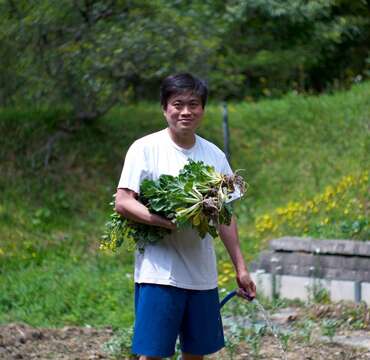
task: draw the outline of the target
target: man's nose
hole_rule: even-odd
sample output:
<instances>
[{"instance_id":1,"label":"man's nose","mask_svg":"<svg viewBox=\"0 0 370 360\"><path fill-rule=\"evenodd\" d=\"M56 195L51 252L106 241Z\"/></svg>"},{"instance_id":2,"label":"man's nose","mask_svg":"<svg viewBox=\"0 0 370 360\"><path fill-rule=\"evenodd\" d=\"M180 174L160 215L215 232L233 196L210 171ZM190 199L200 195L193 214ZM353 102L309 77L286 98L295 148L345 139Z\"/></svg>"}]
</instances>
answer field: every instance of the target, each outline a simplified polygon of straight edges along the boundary
<instances>
[{"instance_id":1,"label":"man's nose","mask_svg":"<svg viewBox=\"0 0 370 360\"><path fill-rule=\"evenodd\" d=\"M181 113L181 115L187 115L191 114L189 107L186 105L182 108Z\"/></svg>"}]
</instances>

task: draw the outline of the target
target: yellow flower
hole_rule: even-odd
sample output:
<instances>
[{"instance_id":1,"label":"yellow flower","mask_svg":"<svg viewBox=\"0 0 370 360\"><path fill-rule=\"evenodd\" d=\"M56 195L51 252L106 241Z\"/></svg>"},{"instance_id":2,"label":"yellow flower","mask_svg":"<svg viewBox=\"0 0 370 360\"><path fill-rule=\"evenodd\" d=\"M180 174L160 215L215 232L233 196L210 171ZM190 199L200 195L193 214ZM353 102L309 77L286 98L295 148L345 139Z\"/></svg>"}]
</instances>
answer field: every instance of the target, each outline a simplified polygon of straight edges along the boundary
<instances>
[{"instance_id":1,"label":"yellow flower","mask_svg":"<svg viewBox=\"0 0 370 360\"><path fill-rule=\"evenodd\" d=\"M369 178L369 176L367 172L365 172L360 178L360 184L368 182Z\"/></svg>"},{"instance_id":2,"label":"yellow flower","mask_svg":"<svg viewBox=\"0 0 370 360\"><path fill-rule=\"evenodd\" d=\"M4 255L4 251L0 248L0 255Z\"/></svg>"},{"instance_id":3,"label":"yellow flower","mask_svg":"<svg viewBox=\"0 0 370 360\"><path fill-rule=\"evenodd\" d=\"M311 200L306 203L306 208L309 209L313 209L314 207L314 202Z\"/></svg>"},{"instance_id":4,"label":"yellow flower","mask_svg":"<svg viewBox=\"0 0 370 360\"><path fill-rule=\"evenodd\" d=\"M223 264L222 262L222 267L225 269L231 269L232 267L232 265L228 262L224 262Z\"/></svg>"}]
</instances>

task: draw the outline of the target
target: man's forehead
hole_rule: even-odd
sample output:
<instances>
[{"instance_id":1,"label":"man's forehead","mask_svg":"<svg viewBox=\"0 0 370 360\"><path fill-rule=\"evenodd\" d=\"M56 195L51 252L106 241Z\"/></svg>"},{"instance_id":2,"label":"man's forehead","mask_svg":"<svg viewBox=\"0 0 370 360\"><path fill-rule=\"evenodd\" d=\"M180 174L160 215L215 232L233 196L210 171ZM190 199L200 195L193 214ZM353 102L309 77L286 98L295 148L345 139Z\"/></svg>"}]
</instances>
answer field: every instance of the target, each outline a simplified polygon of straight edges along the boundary
<instances>
[{"instance_id":1,"label":"man's forehead","mask_svg":"<svg viewBox=\"0 0 370 360\"><path fill-rule=\"evenodd\" d=\"M169 102L180 101L193 101L191 100L201 101L201 97L197 95L192 92L184 92L186 93L181 93L172 95L169 99Z\"/></svg>"}]
</instances>

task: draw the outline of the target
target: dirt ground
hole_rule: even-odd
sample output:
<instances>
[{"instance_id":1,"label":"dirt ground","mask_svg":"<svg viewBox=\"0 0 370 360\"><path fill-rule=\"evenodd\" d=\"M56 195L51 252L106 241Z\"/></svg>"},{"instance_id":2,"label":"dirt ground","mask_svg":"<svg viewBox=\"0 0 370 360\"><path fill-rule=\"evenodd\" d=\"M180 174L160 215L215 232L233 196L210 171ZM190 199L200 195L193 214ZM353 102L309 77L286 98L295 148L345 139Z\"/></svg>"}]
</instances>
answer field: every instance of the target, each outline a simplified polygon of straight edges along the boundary
<instances>
[{"instance_id":1,"label":"dirt ground","mask_svg":"<svg viewBox=\"0 0 370 360\"><path fill-rule=\"evenodd\" d=\"M19 359L27 359L78 360L109 359L115 359L102 351L102 344L109 340L113 334L112 329L108 328L101 329L74 327L66 327L58 329L34 328L22 323L16 323L0 326L0 359L8 360ZM339 344L315 343L309 346L293 342L289 343L289 348L286 359L293 360L370 360L370 350L357 349ZM267 336L263 341L259 359L283 359L275 338ZM233 359L253 359L247 346L240 344ZM221 351L208 359L230 359L229 355L226 350Z\"/></svg>"}]
</instances>

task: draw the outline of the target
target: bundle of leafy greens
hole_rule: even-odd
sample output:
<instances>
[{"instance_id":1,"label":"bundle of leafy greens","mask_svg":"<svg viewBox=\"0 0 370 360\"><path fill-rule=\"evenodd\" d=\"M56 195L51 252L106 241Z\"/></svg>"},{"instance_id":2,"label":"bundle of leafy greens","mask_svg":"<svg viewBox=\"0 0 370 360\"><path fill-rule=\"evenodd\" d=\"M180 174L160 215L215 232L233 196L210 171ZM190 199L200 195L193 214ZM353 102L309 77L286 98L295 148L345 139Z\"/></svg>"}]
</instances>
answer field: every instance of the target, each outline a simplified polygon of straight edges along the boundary
<instances>
[{"instance_id":1,"label":"bundle of leafy greens","mask_svg":"<svg viewBox=\"0 0 370 360\"><path fill-rule=\"evenodd\" d=\"M219 174L212 166L207 165L200 161L196 162L189 159L189 161L180 172L178 176L162 175L156 181L145 179L140 186L140 194L138 200L148 208L150 212L163 216L175 223L178 227L191 226L197 230L202 239L208 232L213 238L218 236L216 225L221 224L230 225L232 214L232 207L230 201L233 193L237 192L240 197L244 195L246 188L244 179L236 173L232 175ZM136 248L143 253L146 244L154 244L161 240L171 230L159 227L138 223L123 217L114 210L106 224L104 235L101 240L101 249L109 249L114 251L125 243L128 249Z\"/></svg>"}]
</instances>

